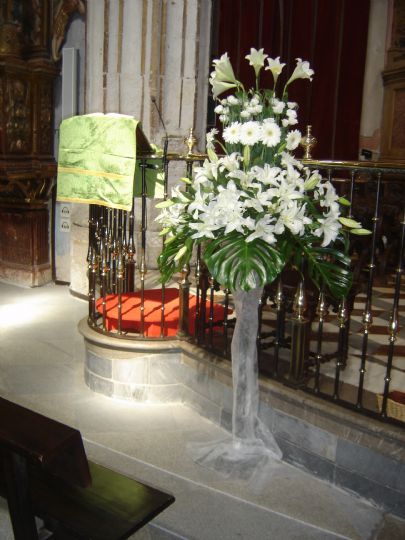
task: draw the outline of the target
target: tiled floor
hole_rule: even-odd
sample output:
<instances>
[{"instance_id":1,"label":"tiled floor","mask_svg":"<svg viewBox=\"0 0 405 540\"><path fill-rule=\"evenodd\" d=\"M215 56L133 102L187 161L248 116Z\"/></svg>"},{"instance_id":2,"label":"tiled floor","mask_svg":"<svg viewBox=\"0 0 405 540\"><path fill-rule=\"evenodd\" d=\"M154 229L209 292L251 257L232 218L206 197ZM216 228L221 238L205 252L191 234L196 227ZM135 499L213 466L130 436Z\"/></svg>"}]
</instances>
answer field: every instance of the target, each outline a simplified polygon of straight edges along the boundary
<instances>
[{"instance_id":1,"label":"tiled floor","mask_svg":"<svg viewBox=\"0 0 405 540\"><path fill-rule=\"evenodd\" d=\"M221 429L180 404L156 404L140 405L129 402L113 400L92 393L83 381L83 341L77 330L77 322L87 314L87 304L71 296L66 287L51 285L36 289L25 289L0 282L0 395L78 428L84 437L87 453L94 460L175 494L176 502L149 526L136 534L134 538L208 540L250 539L254 540L325 539L399 539L405 537L404 523L384 517L382 512L366 502L332 487L293 467L283 464L261 471L260 478L250 483L236 479L227 479L194 463L187 448L190 442L217 441L228 435ZM6 510L3 503L0 507L0 540L11 538Z\"/></svg>"}]
</instances>

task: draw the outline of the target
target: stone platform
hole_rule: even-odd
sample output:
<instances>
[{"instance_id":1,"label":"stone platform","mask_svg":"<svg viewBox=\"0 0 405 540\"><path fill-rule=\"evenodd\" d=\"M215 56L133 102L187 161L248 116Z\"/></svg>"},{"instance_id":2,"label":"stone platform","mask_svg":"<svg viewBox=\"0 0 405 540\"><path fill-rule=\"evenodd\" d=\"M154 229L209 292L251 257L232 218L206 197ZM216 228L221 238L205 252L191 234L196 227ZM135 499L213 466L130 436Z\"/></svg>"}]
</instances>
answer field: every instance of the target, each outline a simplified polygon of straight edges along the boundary
<instances>
[{"instance_id":1,"label":"stone platform","mask_svg":"<svg viewBox=\"0 0 405 540\"><path fill-rule=\"evenodd\" d=\"M405 434L402 429L372 420L273 381L260 379L261 398L260 417L273 433L283 453L284 461L304 469L338 487L357 493L392 513L405 518ZM89 328L84 318L80 323L79 330L84 337L86 349L85 364L85 379L88 386L94 391L109 397L123 398L140 403L161 402L186 404L201 415L229 431L231 427L232 393L232 377L230 363L203 350L184 340L135 340L108 337Z\"/></svg>"}]
</instances>

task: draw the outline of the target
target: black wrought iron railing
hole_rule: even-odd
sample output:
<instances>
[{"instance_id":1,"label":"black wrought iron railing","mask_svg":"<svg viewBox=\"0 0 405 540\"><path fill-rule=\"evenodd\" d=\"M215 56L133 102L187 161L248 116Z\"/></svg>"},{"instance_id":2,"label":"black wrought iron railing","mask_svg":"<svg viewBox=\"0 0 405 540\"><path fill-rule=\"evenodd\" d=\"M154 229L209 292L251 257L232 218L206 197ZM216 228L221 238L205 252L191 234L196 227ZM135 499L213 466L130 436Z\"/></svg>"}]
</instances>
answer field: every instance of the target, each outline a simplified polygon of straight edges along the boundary
<instances>
[{"instance_id":1,"label":"black wrought iron railing","mask_svg":"<svg viewBox=\"0 0 405 540\"><path fill-rule=\"evenodd\" d=\"M348 296L338 301L317 290L310 280L292 268L286 268L278 281L265 287L260 308L260 328L258 336L259 367L263 376L274 378L335 403L388 422L405 424L405 295L402 289L402 282L405 235L405 168L392 164L365 162L334 162L305 160L306 165L319 171L333 182L339 193L351 201L349 217L354 216L373 232L368 237L352 237L351 248L354 283ZM153 157L141 160L142 193L130 212L91 205L89 219L89 326L112 337L137 340L156 339L189 339L212 353L228 358L234 323L233 304L230 292L221 288L208 274L198 248L191 266L183 268L178 282L164 286L160 283L156 260L162 241L153 225L154 201L147 198L146 169L154 166ZM170 154L162 161L165 174L164 197L168 191L168 177L191 176L194 165L201 162L205 156L189 153L185 156Z\"/></svg>"}]
</instances>

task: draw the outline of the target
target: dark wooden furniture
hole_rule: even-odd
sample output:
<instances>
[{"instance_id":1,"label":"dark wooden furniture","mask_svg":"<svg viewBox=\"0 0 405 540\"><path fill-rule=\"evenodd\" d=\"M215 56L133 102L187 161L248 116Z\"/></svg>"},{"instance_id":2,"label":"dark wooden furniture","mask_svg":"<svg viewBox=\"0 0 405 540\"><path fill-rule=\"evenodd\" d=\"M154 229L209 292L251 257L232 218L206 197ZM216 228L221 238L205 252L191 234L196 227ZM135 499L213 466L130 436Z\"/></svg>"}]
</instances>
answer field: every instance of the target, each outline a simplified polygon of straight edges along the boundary
<instances>
[{"instance_id":1,"label":"dark wooden furniture","mask_svg":"<svg viewBox=\"0 0 405 540\"><path fill-rule=\"evenodd\" d=\"M54 539L118 540L127 538L175 501L173 496L129 478L87 460L80 432L68 426L4 399L0 397L0 494L7 499L16 540L38 540L35 516L41 518Z\"/></svg>"},{"instance_id":2,"label":"dark wooden furniture","mask_svg":"<svg viewBox=\"0 0 405 540\"><path fill-rule=\"evenodd\" d=\"M52 273L50 257L49 228L55 226L50 222L49 207L54 180L56 176L56 165L53 148L54 130L53 122L54 110L54 81L59 76L60 65L56 62L70 15L77 10L83 14L84 6L82 0L60 0L53 20L53 6L56 2L49 0L1 0L0 5L0 278L26 286L40 286L52 280ZM53 45L54 59L51 54L51 40Z\"/></svg>"}]
</instances>

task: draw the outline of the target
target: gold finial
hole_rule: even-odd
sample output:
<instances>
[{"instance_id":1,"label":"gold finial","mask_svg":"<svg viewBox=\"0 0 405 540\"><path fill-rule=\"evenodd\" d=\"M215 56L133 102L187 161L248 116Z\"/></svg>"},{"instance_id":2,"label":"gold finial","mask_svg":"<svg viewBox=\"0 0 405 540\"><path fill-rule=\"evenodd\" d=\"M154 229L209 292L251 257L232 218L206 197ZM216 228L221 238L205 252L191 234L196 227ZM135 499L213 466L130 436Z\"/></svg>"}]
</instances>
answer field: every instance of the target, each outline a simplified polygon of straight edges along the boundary
<instances>
[{"instance_id":1,"label":"gold finial","mask_svg":"<svg viewBox=\"0 0 405 540\"><path fill-rule=\"evenodd\" d=\"M316 145L317 141L317 140L312 134L311 129L312 131L312 127L311 125L307 125L307 130L306 135L302 138L300 143L301 145L304 149L305 150L304 159L308 159L308 160L312 159L311 151L314 146Z\"/></svg>"},{"instance_id":2,"label":"gold finial","mask_svg":"<svg viewBox=\"0 0 405 540\"><path fill-rule=\"evenodd\" d=\"M187 157L190 157L193 153L193 148L197 142L197 140L194 136L193 132L193 128L190 128L189 134L188 137L184 138L184 142L188 148Z\"/></svg>"}]
</instances>

